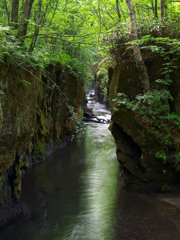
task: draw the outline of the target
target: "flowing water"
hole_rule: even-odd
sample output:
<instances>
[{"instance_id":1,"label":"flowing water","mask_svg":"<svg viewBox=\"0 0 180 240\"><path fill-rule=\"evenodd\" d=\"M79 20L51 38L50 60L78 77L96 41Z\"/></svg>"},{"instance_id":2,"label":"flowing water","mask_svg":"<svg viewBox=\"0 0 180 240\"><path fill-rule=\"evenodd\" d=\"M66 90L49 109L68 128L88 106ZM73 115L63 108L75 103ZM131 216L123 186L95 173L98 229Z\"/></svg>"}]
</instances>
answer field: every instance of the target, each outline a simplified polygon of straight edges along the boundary
<instances>
[{"instance_id":1,"label":"flowing water","mask_svg":"<svg viewBox=\"0 0 180 240\"><path fill-rule=\"evenodd\" d=\"M119 183L119 167L115 153L115 146L113 138L109 132L107 124L89 123L85 125L83 132L76 142L69 143L66 147L60 149L56 152L44 162L36 166L25 175L21 201L25 203L30 210L28 215L17 220L0 233L0 240L105 240L180 240L180 210L158 200L156 197L147 195L129 193L121 189ZM109 114L103 107L98 105L101 109L98 114L108 118Z\"/></svg>"}]
</instances>

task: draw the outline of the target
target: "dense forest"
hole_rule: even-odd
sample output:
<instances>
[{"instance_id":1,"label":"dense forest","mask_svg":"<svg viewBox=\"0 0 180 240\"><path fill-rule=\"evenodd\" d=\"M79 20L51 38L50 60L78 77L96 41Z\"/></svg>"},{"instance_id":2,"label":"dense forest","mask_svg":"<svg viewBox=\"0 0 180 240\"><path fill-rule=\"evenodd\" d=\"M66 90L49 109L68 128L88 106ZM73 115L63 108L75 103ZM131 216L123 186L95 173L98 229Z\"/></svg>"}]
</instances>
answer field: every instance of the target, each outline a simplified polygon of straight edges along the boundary
<instances>
[{"instance_id":1,"label":"dense forest","mask_svg":"<svg viewBox=\"0 0 180 240\"><path fill-rule=\"evenodd\" d=\"M179 12L179 5L178 1L122 1L118 0L114 1L107 1L103 0L99 1L32 1L23 1L19 0L13 1L3 0L1 3L0 17L1 29L1 62L4 62L4 56L8 57L14 64L27 65L44 68L50 62L57 61L65 65L69 65L75 73L80 75L84 82L87 82L92 72L92 65L99 64L98 69L103 72L107 72L107 68L114 65L122 53L118 53L121 42L126 42L133 40L141 39L141 45L146 42L151 41L166 42L167 46L174 43L170 40L166 39L151 39L143 36L150 35L156 38L165 37L178 38ZM137 26L133 25L136 29L136 34L133 29L129 40L130 28L130 19L128 9L130 9L130 16L137 19ZM136 11L136 17L132 15L132 11L131 6L133 3ZM158 47L155 49L155 42L153 51L158 51Z\"/></svg>"},{"instance_id":2,"label":"dense forest","mask_svg":"<svg viewBox=\"0 0 180 240\"><path fill-rule=\"evenodd\" d=\"M22 170L29 167L29 155L31 155L31 164L40 155L45 155L50 139L53 144L66 135L72 135L72 131L78 131L76 126L81 124L83 117L83 104L85 90L89 88L95 79L104 101L109 103L112 119L110 129L115 139L117 147L117 156L122 165L123 176L129 189L142 192L161 191L180 192L180 186L179 176L180 168L180 90L180 1L168 0L74 0L2 0L0 4L0 70L1 74L0 91L0 204L5 216L7 208L15 208L13 215L17 215L19 211L14 206L14 201L10 204L8 199L18 200L21 192L22 178ZM0 225L6 223L0 216ZM11 213L7 221L12 218ZM29 106L34 106L31 110Z\"/></svg>"},{"instance_id":3,"label":"dense forest","mask_svg":"<svg viewBox=\"0 0 180 240\"><path fill-rule=\"evenodd\" d=\"M94 75L93 68L98 75L103 74L102 86L107 82L107 68L115 66L125 52L121 51L128 51L132 45L135 53L138 48L138 44L144 49L147 42L153 43L148 48L154 52L158 52L166 58L168 58L166 48L162 49L159 45L164 44L168 47L172 48L171 53L178 52L178 42L179 32L178 28L179 22L179 5L178 1L122 1L118 0L114 1L58 1L13 1L3 0L1 4L0 20L1 24L1 62L3 63L7 57L13 64L21 66L30 66L44 68L51 62L59 62L63 65L68 66L87 84ZM145 92L149 90L148 76L144 68L141 80ZM139 51L135 57L136 61L140 61L139 66L145 67L140 57ZM130 44L124 49L120 50L121 45L132 41L136 44ZM173 67L171 62L166 64L165 68L171 71ZM141 41L137 42L138 38Z\"/></svg>"}]
</instances>

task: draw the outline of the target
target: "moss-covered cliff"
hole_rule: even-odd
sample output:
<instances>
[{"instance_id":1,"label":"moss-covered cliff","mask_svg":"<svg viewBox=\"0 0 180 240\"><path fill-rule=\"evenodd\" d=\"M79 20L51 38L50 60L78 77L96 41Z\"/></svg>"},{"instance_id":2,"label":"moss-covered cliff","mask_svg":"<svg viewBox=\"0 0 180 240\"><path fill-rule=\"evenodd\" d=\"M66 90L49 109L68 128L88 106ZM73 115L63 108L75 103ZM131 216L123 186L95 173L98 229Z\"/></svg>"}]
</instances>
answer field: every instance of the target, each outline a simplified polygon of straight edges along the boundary
<instances>
[{"instance_id":1,"label":"moss-covered cliff","mask_svg":"<svg viewBox=\"0 0 180 240\"><path fill-rule=\"evenodd\" d=\"M138 94L142 93L138 70L132 58L130 57L126 57L116 66L111 76L109 88L110 104L112 115L112 119L111 130L116 142L117 148L117 156L122 168L122 181L126 188L137 191L147 192L156 191L180 191L180 171L178 155L179 142L178 138L174 138L173 141L169 141L169 137L174 137L168 133L167 129L163 132L166 127L160 128L164 125L160 118L157 121L156 126L153 126L152 121L141 117L139 117L138 111L135 112L122 106L116 107L117 93L125 93L127 97L131 102ZM151 89L155 88L156 86L155 80L163 77L161 75L163 60L159 55L150 53L144 56L144 60L149 74ZM172 102L166 102L167 107L166 111L172 111L179 115L180 114L178 105L180 105L179 96L180 90L178 69L172 75L173 82L171 88L171 93L174 99ZM174 130L179 128L179 126L175 126ZM159 120L159 127L157 124Z\"/></svg>"},{"instance_id":2,"label":"moss-covered cliff","mask_svg":"<svg viewBox=\"0 0 180 240\"><path fill-rule=\"evenodd\" d=\"M35 163L43 159L59 145L61 139L71 134L75 129L78 120L82 118L81 106L83 98L83 87L81 83L68 69L58 64L49 66L43 71L15 67L7 63L8 64L0 66L0 117L0 226L4 225L14 216L21 213L22 209L18 204L18 199L21 193L22 177L22 171L30 165Z\"/></svg>"}]
</instances>

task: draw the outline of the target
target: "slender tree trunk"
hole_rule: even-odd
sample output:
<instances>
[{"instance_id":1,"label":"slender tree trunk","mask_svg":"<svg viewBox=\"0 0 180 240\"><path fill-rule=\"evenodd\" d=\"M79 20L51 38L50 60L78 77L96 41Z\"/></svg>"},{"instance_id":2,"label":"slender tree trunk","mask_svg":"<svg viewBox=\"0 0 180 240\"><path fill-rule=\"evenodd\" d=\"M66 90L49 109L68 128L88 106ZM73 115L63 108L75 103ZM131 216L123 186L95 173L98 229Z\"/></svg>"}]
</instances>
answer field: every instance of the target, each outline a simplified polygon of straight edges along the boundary
<instances>
[{"instance_id":1,"label":"slender tree trunk","mask_svg":"<svg viewBox=\"0 0 180 240\"><path fill-rule=\"evenodd\" d=\"M20 6L21 12L23 12L24 4L24 0L22 0L21 7Z\"/></svg>"},{"instance_id":2,"label":"slender tree trunk","mask_svg":"<svg viewBox=\"0 0 180 240\"><path fill-rule=\"evenodd\" d=\"M39 0L38 5L38 11L36 17L36 26L34 34L32 40L29 50L29 52L32 52L34 49L36 42L39 32L39 27L41 20L41 12L42 4L43 0Z\"/></svg>"},{"instance_id":3,"label":"slender tree trunk","mask_svg":"<svg viewBox=\"0 0 180 240\"><path fill-rule=\"evenodd\" d=\"M10 22L10 13L8 7L7 2L8 1L4 0L4 6L7 14L8 20L8 25Z\"/></svg>"},{"instance_id":4,"label":"slender tree trunk","mask_svg":"<svg viewBox=\"0 0 180 240\"><path fill-rule=\"evenodd\" d=\"M144 93L150 90L149 82L149 77L147 71L147 69L142 58L142 57L139 46L138 44L133 44L134 58L136 64L140 72L140 78L142 86L142 88ZM137 30L137 26L135 10L134 5L132 0L126 0L126 2L128 6L130 18L131 27L130 34L131 40L136 40L138 39Z\"/></svg>"},{"instance_id":5,"label":"slender tree trunk","mask_svg":"<svg viewBox=\"0 0 180 240\"><path fill-rule=\"evenodd\" d=\"M58 7L59 1L60 0L57 0L55 8L51 19L48 26L51 26L52 22Z\"/></svg>"},{"instance_id":6,"label":"slender tree trunk","mask_svg":"<svg viewBox=\"0 0 180 240\"><path fill-rule=\"evenodd\" d=\"M151 1L152 12L153 10L153 16L155 12L154 5L154 0Z\"/></svg>"},{"instance_id":7,"label":"slender tree trunk","mask_svg":"<svg viewBox=\"0 0 180 240\"><path fill-rule=\"evenodd\" d=\"M50 0L46 2L46 6L44 12L42 14L41 20L41 24L45 24L47 20L48 12L48 10L50 6L50 1L52 0Z\"/></svg>"},{"instance_id":8,"label":"slender tree trunk","mask_svg":"<svg viewBox=\"0 0 180 240\"><path fill-rule=\"evenodd\" d=\"M157 0L155 0L155 13L154 11L155 15L153 16L157 19L158 19L158 15L157 6Z\"/></svg>"},{"instance_id":9,"label":"slender tree trunk","mask_svg":"<svg viewBox=\"0 0 180 240\"><path fill-rule=\"evenodd\" d=\"M118 18L119 23L121 20L121 15L119 5L119 0L116 0L116 7Z\"/></svg>"},{"instance_id":10,"label":"slender tree trunk","mask_svg":"<svg viewBox=\"0 0 180 240\"><path fill-rule=\"evenodd\" d=\"M164 13L165 5L165 0L161 0L161 19L165 18L164 17Z\"/></svg>"},{"instance_id":11,"label":"slender tree trunk","mask_svg":"<svg viewBox=\"0 0 180 240\"><path fill-rule=\"evenodd\" d=\"M26 0L24 4L23 14L22 15L20 24L19 29L17 36L17 38L22 38L20 37L26 36L28 24L28 21L26 21L30 19L30 17L31 11L34 0Z\"/></svg>"},{"instance_id":12,"label":"slender tree trunk","mask_svg":"<svg viewBox=\"0 0 180 240\"><path fill-rule=\"evenodd\" d=\"M17 25L18 19L19 5L19 0L12 0L12 5L11 18L11 22L14 26L15 28L19 27Z\"/></svg>"}]
</instances>

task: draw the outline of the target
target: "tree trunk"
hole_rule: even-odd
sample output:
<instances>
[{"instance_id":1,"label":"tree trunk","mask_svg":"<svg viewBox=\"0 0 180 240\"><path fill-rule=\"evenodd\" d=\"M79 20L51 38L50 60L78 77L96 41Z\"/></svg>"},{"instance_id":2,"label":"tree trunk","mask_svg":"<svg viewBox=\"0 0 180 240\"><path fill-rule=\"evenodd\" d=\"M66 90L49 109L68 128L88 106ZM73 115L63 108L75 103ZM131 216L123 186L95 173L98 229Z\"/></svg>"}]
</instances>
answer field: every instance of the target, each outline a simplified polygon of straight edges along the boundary
<instances>
[{"instance_id":1,"label":"tree trunk","mask_svg":"<svg viewBox=\"0 0 180 240\"><path fill-rule=\"evenodd\" d=\"M19 7L19 0L12 0L12 4L11 19L11 23L15 26L13 27L17 28L18 17Z\"/></svg>"},{"instance_id":2,"label":"tree trunk","mask_svg":"<svg viewBox=\"0 0 180 240\"><path fill-rule=\"evenodd\" d=\"M28 24L28 21L30 17L32 7L34 0L26 0L24 6L23 12L20 24L19 29L17 36L18 39L22 37L26 36Z\"/></svg>"},{"instance_id":3,"label":"tree trunk","mask_svg":"<svg viewBox=\"0 0 180 240\"><path fill-rule=\"evenodd\" d=\"M149 82L149 77L147 71L147 69L142 58L142 57L139 46L139 45L135 43L133 44L134 58L135 62L140 72L140 78L142 86L143 91L144 93L150 90ZM126 0L126 2L128 6L130 18L131 27L130 34L131 40L136 40L138 39L137 30L137 26L135 10L134 5L132 0Z\"/></svg>"},{"instance_id":4,"label":"tree trunk","mask_svg":"<svg viewBox=\"0 0 180 240\"><path fill-rule=\"evenodd\" d=\"M161 19L165 18L164 17L164 13L165 5L165 0L161 0Z\"/></svg>"},{"instance_id":5,"label":"tree trunk","mask_svg":"<svg viewBox=\"0 0 180 240\"><path fill-rule=\"evenodd\" d=\"M154 0L151 1L152 12L153 10L153 16L155 12L154 5Z\"/></svg>"},{"instance_id":6,"label":"tree trunk","mask_svg":"<svg viewBox=\"0 0 180 240\"><path fill-rule=\"evenodd\" d=\"M119 23L121 20L121 15L119 5L119 0L116 0L116 7L118 18Z\"/></svg>"},{"instance_id":7,"label":"tree trunk","mask_svg":"<svg viewBox=\"0 0 180 240\"><path fill-rule=\"evenodd\" d=\"M157 0L155 0L155 13L154 11L155 15L153 16L157 19L158 19L158 15L157 6Z\"/></svg>"},{"instance_id":8,"label":"tree trunk","mask_svg":"<svg viewBox=\"0 0 180 240\"><path fill-rule=\"evenodd\" d=\"M54 18L55 15L58 8L59 0L56 0L56 3L53 14L52 15L51 19L48 25L50 27Z\"/></svg>"},{"instance_id":9,"label":"tree trunk","mask_svg":"<svg viewBox=\"0 0 180 240\"><path fill-rule=\"evenodd\" d=\"M36 26L34 34L32 40L29 50L29 52L32 52L34 49L36 42L39 32L39 27L41 20L41 9L43 0L39 0L38 5L38 11L36 17Z\"/></svg>"},{"instance_id":10,"label":"tree trunk","mask_svg":"<svg viewBox=\"0 0 180 240\"><path fill-rule=\"evenodd\" d=\"M21 3L21 8L20 6L21 12L23 12L24 4L24 0L22 0Z\"/></svg>"},{"instance_id":11,"label":"tree trunk","mask_svg":"<svg viewBox=\"0 0 180 240\"><path fill-rule=\"evenodd\" d=\"M8 1L4 0L4 6L7 14L8 20L8 25L10 22L10 13L8 7L7 2Z\"/></svg>"}]
</instances>

